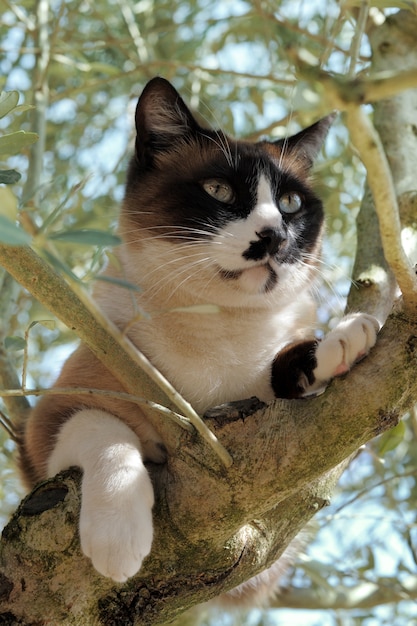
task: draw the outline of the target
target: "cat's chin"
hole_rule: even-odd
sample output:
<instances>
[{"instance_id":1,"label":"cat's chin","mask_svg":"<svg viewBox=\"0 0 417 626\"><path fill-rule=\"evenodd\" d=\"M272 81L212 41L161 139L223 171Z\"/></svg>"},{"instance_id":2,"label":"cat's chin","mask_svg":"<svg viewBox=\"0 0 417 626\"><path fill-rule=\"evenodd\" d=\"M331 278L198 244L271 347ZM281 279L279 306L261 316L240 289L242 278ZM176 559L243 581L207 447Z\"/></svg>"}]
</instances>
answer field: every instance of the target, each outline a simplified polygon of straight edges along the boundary
<instances>
[{"instance_id":1,"label":"cat's chin","mask_svg":"<svg viewBox=\"0 0 417 626\"><path fill-rule=\"evenodd\" d=\"M225 281L230 281L238 290L250 295L262 295L270 292L274 289L278 282L278 276L276 270L268 263L251 267L246 269L236 270L221 270L220 274Z\"/></svg>"},{"instance_id":2,"label":"cat's chin","mask_svg":"<svg viewBox=\"0 0 417 626\"><path fill-rule=\"evenodd\" d=\"M246 269L241 272L238 282L240 289L249 294L263 294L272 291L278 282L278 277L274 269L269 264L265 264Z\"/></svg>"}]
</instances>

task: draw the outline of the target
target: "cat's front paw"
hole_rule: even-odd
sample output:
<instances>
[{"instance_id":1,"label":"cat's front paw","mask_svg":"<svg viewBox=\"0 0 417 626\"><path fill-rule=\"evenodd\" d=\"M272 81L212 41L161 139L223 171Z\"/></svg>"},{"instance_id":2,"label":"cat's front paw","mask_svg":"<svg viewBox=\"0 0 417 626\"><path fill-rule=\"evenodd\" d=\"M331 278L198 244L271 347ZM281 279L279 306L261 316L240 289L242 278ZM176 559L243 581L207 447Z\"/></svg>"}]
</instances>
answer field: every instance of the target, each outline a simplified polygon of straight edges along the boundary
<instances>
[{"instance_id":1,"label":"cat's front paw","mask_svg":"<svg viewBox=\"0 0 417 626\"><path fill-rule=\"evenodd\" d=\"M316 366L313 371L314 382L306 391L306 395L316 394L323 390L330 379L344 374L350 370L352 366L366 356L375 343L380 326L378 320L369 314L357 313L348 315L342 319L332 331L326 335L318 345L315 353L316 361Z\"/></svg>"},{"instance_id":2,"label":"cat's front paw","mask_svg":"<svg viewBox=\"0 0 417 626\"><path fill-rule=\"evenodd\" d=\"M124 476L119 482L115 476L111 478L119 483L118 488L103 491L100 484L95 484L94 477L88 481L89 485L83 484L83 497L80 518L80 537L82 550L91 560L94 567L99 573L118 582L124 582L139 571L143 561L151 549L153 534L152 509L153 501L153 489L146 471L139 475Z\"/></svg>"}]
</instances>

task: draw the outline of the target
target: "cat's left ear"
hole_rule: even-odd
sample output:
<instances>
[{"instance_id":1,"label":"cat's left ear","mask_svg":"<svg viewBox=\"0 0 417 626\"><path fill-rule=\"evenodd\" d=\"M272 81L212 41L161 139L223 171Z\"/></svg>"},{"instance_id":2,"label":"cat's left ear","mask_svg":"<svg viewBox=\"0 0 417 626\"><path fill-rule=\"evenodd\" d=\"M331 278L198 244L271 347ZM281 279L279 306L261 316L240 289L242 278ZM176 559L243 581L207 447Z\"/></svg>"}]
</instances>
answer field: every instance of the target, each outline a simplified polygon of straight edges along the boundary
<instances>
[{"instance_id":1,"label":"cat's left ear","mask_svg":"<svg viewBox=\"0 0 417 626\"><path fill-rule=\"evenodd\" d=\"M303 160L303 167L311 168L316 157L325 140L329 129L338 114L333 112L307 128L292 136L280 140L274 143L279 146L284 155L288 154L292 157L296 156L297 160Z\"/></svg>"}]
</instances>

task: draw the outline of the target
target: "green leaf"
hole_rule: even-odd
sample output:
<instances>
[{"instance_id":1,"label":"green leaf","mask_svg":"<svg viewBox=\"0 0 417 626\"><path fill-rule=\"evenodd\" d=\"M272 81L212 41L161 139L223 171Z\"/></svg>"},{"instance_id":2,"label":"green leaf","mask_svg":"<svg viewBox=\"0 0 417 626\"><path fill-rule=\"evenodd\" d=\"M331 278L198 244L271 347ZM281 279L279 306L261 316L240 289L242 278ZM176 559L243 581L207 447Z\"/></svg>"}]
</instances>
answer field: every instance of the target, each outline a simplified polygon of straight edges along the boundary
<instances>
[{"instance_id":1,"label":"green leaf","mask_svg":"<svg viewBox=\"0 0 417 626\"><path fill-rule=\"evenodd\" d=\"M10 245L29 245L31 242L31 236L27 233L20 227L2 215L0 215L0 242Z\"/></svg>"},{"instance_id":2,"label":"green leaf","mask_svg":"<svg viewBox=\"0 0 417 626\"><path fill-rule=\"evenodd\" d=\"M13 110L13 114L19 113L19 114L24 112L32 110L36 108L34 105L26 104L16 106Z\"/></svg>"},{"instance_id":3,"label":"green leaf","mask_svg":"<svg viewBox=\"0 0 417 626\"><path fill-rule=\"evenodd\" d=\"M0 154L14 155L18 153L25 147L32 144L38 140L38 134L21 130L1 136L0 137Z\"/></svg>"},{"instance_id":4,"label":"green leaf","mask_svg":"<svg viewBox=\"0 0 417 626\"><path fill-rule=\"evenodd\" d=\"M73 280L79 283L81 283L80 279L76 276L68 266L58 258L47 250L43 250L43 254L52 266L57 270L62 272L67 275Z\"/></svg>"},{"instance_id":5,"label":"green leaf","mask_svg":"<svg viewBox=\"0 0 417 626\"><path fill-rule=\"evenodd\" d=\"M121 239L118 237L108 232L94 229L81 229L77 230L61 231L53 234L48 237L50 239L65 242L87 245L110 246L116 246L121 243Z\"/></svg>"},{"instance_id":6,"label":"green leaf","mask_svg":"<svg viewBox=\"0 0 417 626\"><path fill-rule=\"evenodd\" d=\"M15 108L18 102L19 98L19 93L16 91L12 91L8 92L1 92L0 97L0 118L2 118Z\"/></svg>"},{"instance_id":7,"label":"green leaf","mask_svg":"<svg viewBox=\"0 0 417 626\"><path fill-rule=\"evenodd\" d=\"M0 170L0 184L13 184L19 181L21 177L21 174L15 170Z\"/></svg>"},{"instance_id":8,"label":"green leaf","mask_svg":"<svg viewBox=\"0 0 417 626\"><path fill-rule=\"evenodd\" d=\"M15 226L18 215L18 202L16 196L14 195L10 186L0 186L0 215L9 220Z\"/></svg>"},{"instance_id":9,"label":"green leaf","mask_svg":"<svg viewBox=\"0 0 417 626\"><path fill-rule=\"evenodd\" d=\"M26 342L24 338L19 336L9 336L5 338L4 344L6 349L9 350L17 351L24 350L26 347Z\"/></svg>"},{"instance_id":10,"label":"green leaf","mask_svg":"<svg viewBox=\"0 0 417 626\"><path fill-rule=\"evenodd\" d=\"M396 426L389 431L382 435L379 441L378 452L381 456L394 449L403 441L406 429L404 421L400 421L397 426Z\"/></svg>"},{"instance_id":11,"label":"green leaf","mask_svg":"<svg viewBox=\"0 0 417 626\"><path fill-rule=\"evenodd\" d=\"M203 314L215 314L219 313L221 309L218 305L210 304L203 304L199 305L192 305L184 307L175 307L169 311L178 312L192 313Z\"/></svg>"},{"instance_id":12,"label":"green leaf","mask_svg":"<svg viewBox=\"0 0 417 626\"><path fill-rule=\"evenodd\" d=\"M141 288L125 280L109 276L103 275L99 275L94 278L94 280L98 280L103 282L107 282L133 291L142 292Z\"/></svg>"}]
</instances>

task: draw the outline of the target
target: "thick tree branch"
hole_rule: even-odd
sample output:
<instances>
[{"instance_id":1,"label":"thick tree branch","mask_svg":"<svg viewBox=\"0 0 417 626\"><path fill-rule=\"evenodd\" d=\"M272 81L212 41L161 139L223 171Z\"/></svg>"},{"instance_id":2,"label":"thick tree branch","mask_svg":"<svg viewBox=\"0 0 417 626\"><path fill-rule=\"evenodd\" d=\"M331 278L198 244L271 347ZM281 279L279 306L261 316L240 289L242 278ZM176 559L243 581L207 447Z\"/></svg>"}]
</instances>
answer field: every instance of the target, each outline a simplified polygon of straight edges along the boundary
<instances>
[{"instance_id":1,"label":"thick tree branch","mask_svg":"<svg viewBox=\"0 0 417 626\"><path fill-rule=\"evenodd\" d=\"M335 381L324 396L308 401L280 401L249 416L224 419L218 415L207 420L222 444L234 450L234 465L207 472L204 443L182 430L167 465L150 468L158 500L155 511L156 537L152 552L140 576L122 587L113 587L110 582L97 575L79 551L77 533L78 496L76 475L54 480L39 487L22 506L6 529L0 559L3 595L1 609L28 624L37 619L60 615L60 623L80 625L94 623L158 624L171 619L186 607L214 596L239 583L271 563L312 515L327 502L333 485L342 468L334 469L362 444L395 424L417 393L417 328L398 315L389 319L372 354L349 374L348 379Z\"/></svg>"}]
</instances>

